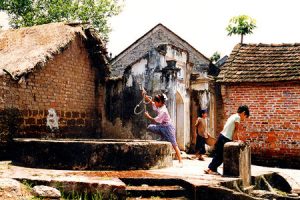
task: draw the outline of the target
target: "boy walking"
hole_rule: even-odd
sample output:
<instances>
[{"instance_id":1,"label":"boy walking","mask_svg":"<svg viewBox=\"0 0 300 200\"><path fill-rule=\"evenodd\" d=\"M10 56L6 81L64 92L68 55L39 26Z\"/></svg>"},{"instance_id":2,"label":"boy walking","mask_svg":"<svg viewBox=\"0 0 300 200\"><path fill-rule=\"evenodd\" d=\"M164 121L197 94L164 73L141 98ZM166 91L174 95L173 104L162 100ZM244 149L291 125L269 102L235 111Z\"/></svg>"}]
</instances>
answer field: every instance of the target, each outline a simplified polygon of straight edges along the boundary
<instances>
[{"instance_id":1,"label":"boy walking","mask_svg":"<svg viewBox=\"0 0 300 200\"><path fill-rule=\"evenodd\" d=\"M215 154L212 161L211 162L208 167L209 168L203 171L207 174L211 174L218 175L217 169L223 162L223 151L225 143L238 139L238 135L239 127L240 122L245 120L250 115L248 106L244 105L238 108L237 113L234 114L229 117L226 122L223 129L220 134L215 145Z\"/></svg>"},{"instance_id":2,"label":"boy walking","mask_svg":"<svg viewBox=\"0 0 300 200\"><path fill-rule=\"evenodd\" d=\"M196 150L195 157L193 158L200 160L204 160L203 156L206 152L205 147L205 138L208 138L207 128L206 121L207 115L207 111L205 110L200 110L199 116L196 121L195 127L196 131L196 141L195 152Z\"/></svg>"}]
</instances>

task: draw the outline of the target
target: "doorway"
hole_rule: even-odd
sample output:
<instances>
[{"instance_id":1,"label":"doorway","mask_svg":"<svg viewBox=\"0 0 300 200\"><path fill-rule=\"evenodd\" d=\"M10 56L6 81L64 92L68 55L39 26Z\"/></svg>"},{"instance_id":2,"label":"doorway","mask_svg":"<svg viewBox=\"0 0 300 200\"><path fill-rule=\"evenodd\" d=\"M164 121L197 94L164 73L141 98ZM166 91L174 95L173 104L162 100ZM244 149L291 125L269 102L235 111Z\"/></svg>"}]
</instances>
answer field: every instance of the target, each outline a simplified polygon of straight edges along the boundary
<instances>
[{"instance_id":1,"label":"doorway","mask_svg":"<svg viewBox=\"0 0 300 200\"><path fill-rule=\"evenodd\" d=\"M184 126L185 122L184 115L184 104L183 99L179 92L176 92L176 138L178 145L179 149L181 150L185 150L184 141Z\"/></svg>"}]
</instances>

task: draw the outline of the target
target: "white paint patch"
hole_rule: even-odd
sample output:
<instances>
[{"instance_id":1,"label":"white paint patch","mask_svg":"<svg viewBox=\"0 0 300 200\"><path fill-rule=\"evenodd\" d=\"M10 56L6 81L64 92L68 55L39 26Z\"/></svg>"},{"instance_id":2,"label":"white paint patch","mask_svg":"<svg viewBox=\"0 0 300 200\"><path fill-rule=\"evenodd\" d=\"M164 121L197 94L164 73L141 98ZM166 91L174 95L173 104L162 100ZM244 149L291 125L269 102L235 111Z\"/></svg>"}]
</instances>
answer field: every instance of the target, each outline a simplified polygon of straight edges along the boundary
<instances>
[{"instance_id":1,"label":"white paint patch","mask_svg":"<svg viewBox=\"0 0 300 200\"><path fill-rule=\"evenodd\" d=\"M126 83L126 87L132 87L133 85L133 80L132 75L130 75Z\"/></svg>"},{"instance_id":2,"label":"white paint patch","mask_svg":"<svg viewBox=\"0 0 300 200\"><path fill-rule=\"evenodd\" d=\"M160 59L161 67L163 68L167 66L167 64L165 56L162 56L161 54Z\"/></svg>"},{"instance_id":3,"label":"white paint patch","mask_svg":"<svg viewBox=\"0 0 300 200\"><path fill-rule=\"evenodd\" d=\"M51 130L52 131L59 129L58 122L59 118L56 113L55 109L51 108L48 110L47 121L47 125Z\"/></svg>"},{"instance_id":4,"label":"white paint patch","mask_svg":"<svg viewBox=\"0 0 300 200\"><path fill-rule=\"evenodd\" d=\"M144 73L146 70L147 60L145 59L141 59L140 61L132 66L132 73L134 76L139 75L145 74Z\"/></svg>"},{"instance_id":5,"label":"white paint patch","mask_svg":"<svg viewBox=\"0 0 300 200\"><path fill-rule=\"evenodd\" d=\"M166 57L168 57L170 59L174 59L178 62L181 62L186 63L187 59L187 53L184 51L182 51L180 52L174 49L170 46L167 46L167 52Z\"/></svg>"},{"instance_id":6,"label":"white paint patch","mask_svg":"<svg viewBox=\"0 0 300 200\"><path fill-rule=\"evenodd\" d=\"M209 81L208 79L203 79L202 82L192 84L191 87L191 89L200 91L201 90L208 90L209 88L208 80ZM208 82L205 82L206 81Z\"/></svg>"},{"instance_id":7,"label":"white paint patch","mask_svg":"<svg viewBox=\"0 0 300 200\"><path fill-rule=\"evenodd\" d=\"M209 100L209 94L206 90L201 96L201 108L203 109L207 109L208 108Z\"/></svg>"}]
</instances>

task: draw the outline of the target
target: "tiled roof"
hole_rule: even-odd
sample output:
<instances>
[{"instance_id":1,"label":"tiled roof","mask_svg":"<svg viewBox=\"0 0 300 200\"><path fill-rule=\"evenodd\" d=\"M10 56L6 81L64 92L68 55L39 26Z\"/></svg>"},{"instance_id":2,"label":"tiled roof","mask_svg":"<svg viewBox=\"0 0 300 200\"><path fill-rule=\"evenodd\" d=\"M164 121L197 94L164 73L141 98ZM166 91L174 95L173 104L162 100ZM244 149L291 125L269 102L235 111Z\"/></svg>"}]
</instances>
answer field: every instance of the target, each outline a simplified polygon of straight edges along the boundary
<instances>
[{"instance_id":1,"label":"tiled roof","mask_svg":"<svg viewBox=\"0 0 300 200\"><path fill-rule=\"evenodd\" d=\"M294 44L239 44L235 46L230 56L223 67L222 66L221 71L218 77L218 82L268 82L281 81L300 80L300 43L296 43Z\"/></svg>"}]
</instances>

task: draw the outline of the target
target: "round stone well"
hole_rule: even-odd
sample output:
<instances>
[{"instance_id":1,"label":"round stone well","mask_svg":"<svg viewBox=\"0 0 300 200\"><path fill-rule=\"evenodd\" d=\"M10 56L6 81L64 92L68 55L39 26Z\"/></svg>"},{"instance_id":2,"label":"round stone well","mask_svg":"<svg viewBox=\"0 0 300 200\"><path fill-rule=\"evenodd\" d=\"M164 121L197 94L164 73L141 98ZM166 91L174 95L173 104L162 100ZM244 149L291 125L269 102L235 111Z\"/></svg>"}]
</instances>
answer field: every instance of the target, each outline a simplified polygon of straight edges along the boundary
<instances>
[{"instance_id":1,"label":"round stone well","mask_svg":"<svg viewBox=\"0 0 300 200\"><path fill-rule=\"evenodd\" d=\"M25 138L15 138L13 146L14 155L12 161L13 164L29 167L38 168L73 170L121 170L144 169L151 169L168 167L172 166L172 147L170 143L161 141L149 140L112 139L47 139Z\"/></svg>"}]
</instances>

